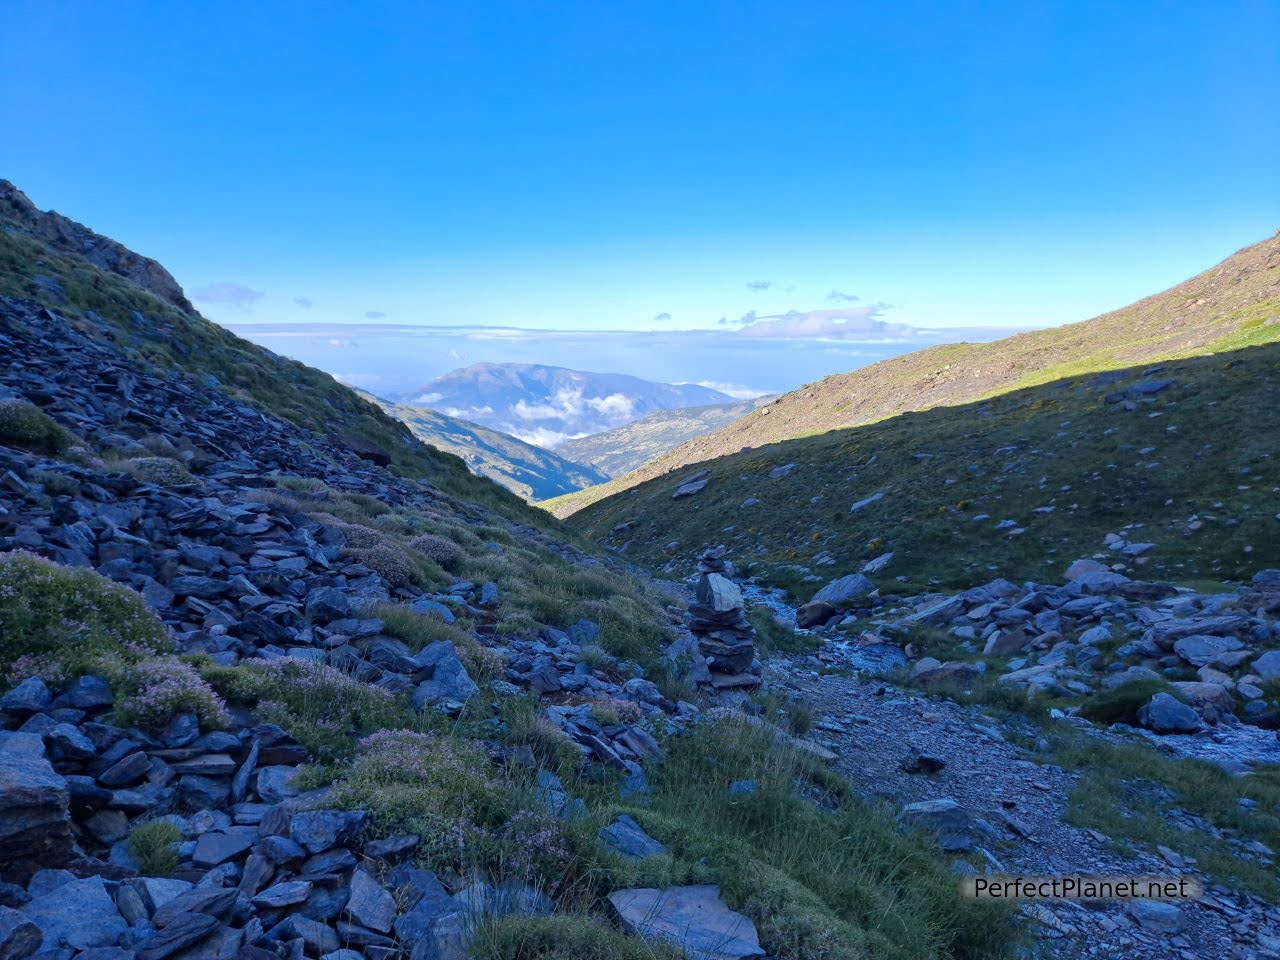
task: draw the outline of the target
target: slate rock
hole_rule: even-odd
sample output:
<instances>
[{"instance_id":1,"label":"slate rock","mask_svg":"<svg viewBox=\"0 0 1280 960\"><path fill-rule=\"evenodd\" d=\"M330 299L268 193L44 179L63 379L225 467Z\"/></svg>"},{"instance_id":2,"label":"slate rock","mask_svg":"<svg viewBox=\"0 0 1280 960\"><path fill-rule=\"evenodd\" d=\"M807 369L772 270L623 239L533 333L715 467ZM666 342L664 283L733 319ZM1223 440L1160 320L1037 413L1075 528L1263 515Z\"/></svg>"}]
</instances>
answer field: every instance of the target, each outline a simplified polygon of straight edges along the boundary
<instances>
[{"instance_id":1,"label":"slate rock","mask_svg":"<svg viewBox=\"0 0 1280 960\"><path fill-rule=\"evenodd\" d=\"M972 845L974 822L969 812L950 798L935 799L906 805L899 815L900 821L908 826L922 828L938 835L940 848L948 852L958 852L968 850Z\"/></svg>"},{"instance_id":2,"label":"slate rock","mask_svg":"<svg viewBox=\"0 0 1280 960\"><path fill-rule=\"evenodd\" d=\"M1138 721L1142 726L1158 733L1180 733L1193 732L1199 729L1201 725L1200 717L1193 708L1182 702L1170 694L1162 692L1154 695L1148 703L1138 710Z\"/></svg>"},{"instance_id":3,"label":"slate rock","mask_svg":"<svg viewBox=\"0 0 1280 960\"><path fill-rule=\"evenodd\" d=\"M325 624L347 617L351 612L351 605L347 596L342 590L332 587L319 587L307 592L304 608L305 617L310 621Z\"/></svg>"},{"instance_id":4,"label":"slate rock","mask_svg":"<svg viewBox=\"0 0 1280 960\"><path fill-rule=\"evenodd\" d=\"M673 945L695 960L748 960L765 956L754 925L750 919L729 909L721 898L718 885L693 885L663 889L639 888L615 891L608 896L624 928L644 939L662 941Z\"/></svg>"},{"instance_id":5,"label":"slate rock","mask_svg":"<svg viewBox=\"0 0 1280 960\"><path fill-rule=\"evenodd\" d=\"M53 700L52 695L42 680L37 677L29 677L0 697L0 713L6 713L15 717L22 717L45 710Z\"/></svg>"},{"instance_id":6,"label":"slate rock","mask_svg":"<svg viewBox=\"0 0 1280 960\"><path fill-rule=\"evenodd\" d=\"M612 823L600 829L599 836L602 842L625 858L635 860L662 854L666 852L665 846L645 832L634 819L626 815L621 815Z\"/></svg>"},{"instance_id":7,"label":"slate rock","mask_svg":"<svg viewBox=\"0 0 1280 960\"><path fill-rule=\"evenodd\" d=\"M258 830L251 826L233 827L222 830L210 831L200 835L191 859L198 867L212 867L237 858L249 850L258 839Z\"/></svg>"},{"instance_id":8,"label":"slate rock","mask_svg":"<svg viewBox=\"0 0 1280 960\"><path fill-rule=\"evenodd\" d=\"M47 951L63 947L85 950L95 947L113 946L122 942L128 930L100 876L93 876L85 879L71 880L37 897L21 908L20 912L40 928L43 936L43 949Z\"/></svg>"},{"instance_id":9,"label":"slate rock","mask_svg":"<svg viewBox=\"0 0 1280 960\"><path fill-rule=\"evenodd\" d=\"M167 924L142 945L137 954L138 960L161 960L189 947L211 934L219 925L219 921L209 914L190 912L172 917Z\"/></svg>"},{"instance_id":10,"label":"slate rock","mask_svg":"<svg viewBox=\"0 0 1280 960\"><path fill-rule=\"evenodd\" d=\"M392 895L379 884L372 876L362 869L358 869L352 873L347 910L353 920L363 926L382 933L389 933L396 918L396 904Z\"/></svg>"},{"instance_id":11,"label":"slate rock","mask_svg":"<svg viewBox=\"0 0 1280 960\"><path fill-rule=\"evenodd\" d=\"M290 823L290 838L312 853L321 853L337 846L350 847L359 841L369 814L365 811L313 810L295 814Z\"/></svg>"},{"instance_id":12,"label":"slate rock","mask_svg":"<svg viewBox=\"0 0 1280 960\"><path fill-rule=\"evenodd\" d=\"M313 885L310 881L298 880L292 880L278 883L262 891L252 898L253 905L260 908L280 908L304 902L311 893Z\"/></svg>"},{"instance_id":13,"label":"slate rock","mask_svg":"<svg viewBox=\"0 0 1280 960\"><path fill-rule=\"evenodd\" d=\"M836 607L850 602L871 592L874 588L874 584L865 576L859 573L853 573L837 579L818 590L811 599L810 603L825 603Z\"/></svg>"},{"instance_id":14,"label":"slate rock","mask_svg":"<svg viewBox=\"0 0 1280 960\"><path fill-rule=\"evenodd\" d=\"M69 811L69 792L67 783L44 757L22 753L0 752L0 874L7 879L24 878L38 867L56 865L70 860L73 844Z\"/></svg>"},{"instance_id":15,"label":"slate rock","mask_svg":"<svg viewBox=\"0 0 1280 960\"><path fill-rule=\"evenodd\" d=\"M0 960L24 960L41 948L43 935L39 927L30 919L21 913L8 907L0 906Z\"/></svg>"}]
</instances>

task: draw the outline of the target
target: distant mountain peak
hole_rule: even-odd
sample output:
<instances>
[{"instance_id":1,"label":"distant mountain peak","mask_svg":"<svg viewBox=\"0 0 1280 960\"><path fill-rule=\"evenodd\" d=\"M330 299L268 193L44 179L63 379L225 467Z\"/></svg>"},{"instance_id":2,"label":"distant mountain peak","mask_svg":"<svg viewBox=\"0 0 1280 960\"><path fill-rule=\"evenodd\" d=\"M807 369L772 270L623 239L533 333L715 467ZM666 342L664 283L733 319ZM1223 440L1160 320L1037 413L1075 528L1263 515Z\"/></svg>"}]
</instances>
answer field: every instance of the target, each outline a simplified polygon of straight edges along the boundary
<instances>
[{"instance_id":1,"label":"distant mountain peak","mask_svg":"<svg viewBox=\"0 0 1280 960\"><path fill-rule=\"evenodd\" d=\"M733 402L733 398L721 391L695 384L660 383L625 374L589 372L541 364L480 362L451 371L401 398L405 404L429 407L450 417L466 419L509 434L527 442L551 449L571 439L618 428L654 411Z\"/></svg>"}]
</instances>

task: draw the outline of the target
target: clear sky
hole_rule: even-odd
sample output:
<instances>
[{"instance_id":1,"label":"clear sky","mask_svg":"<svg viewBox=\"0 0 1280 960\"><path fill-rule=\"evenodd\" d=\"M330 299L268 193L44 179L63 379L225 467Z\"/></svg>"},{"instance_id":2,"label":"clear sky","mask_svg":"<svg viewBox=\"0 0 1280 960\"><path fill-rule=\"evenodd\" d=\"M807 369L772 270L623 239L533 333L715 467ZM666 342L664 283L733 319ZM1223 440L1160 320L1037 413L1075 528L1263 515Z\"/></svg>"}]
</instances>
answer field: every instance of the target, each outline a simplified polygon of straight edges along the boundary
<instances>
[{"instance_id":1,"label":"clear sky","mask_svg":"<svg viewBox=\"0 0 1280 960\"><path fill-rule=\"evenodd\" d=\"M0 170L42 206L61 210L167 264L210 317L225 322L494 324L567 330L701 328L800 311L795 337L823 336L846 318L927 327L1041 326L1082 319L1170 285L1280 228L1280 2L1189 2L841 3L773 2L339 3L5 0L0 5Z\"/></svg>"}]
</instances>

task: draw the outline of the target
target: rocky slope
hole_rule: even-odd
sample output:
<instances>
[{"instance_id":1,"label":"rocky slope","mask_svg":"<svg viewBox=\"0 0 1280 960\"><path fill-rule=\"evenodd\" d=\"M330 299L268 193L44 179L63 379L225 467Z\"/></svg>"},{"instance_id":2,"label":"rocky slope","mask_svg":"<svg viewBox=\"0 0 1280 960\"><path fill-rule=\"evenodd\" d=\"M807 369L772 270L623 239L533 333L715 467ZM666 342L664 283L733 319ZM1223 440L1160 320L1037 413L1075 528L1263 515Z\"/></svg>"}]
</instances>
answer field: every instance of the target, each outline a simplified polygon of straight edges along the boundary
<instances>
[{"instance_id":1,"label":"rocky slope","mask_svg":"<svg viewBox=\"0 0 1280 960\"><path fill-rule=\"evenodd\" d=\"M619 477L657 458L686 441L722 428L775 399L770 396L724 404L715 404L670 410L653 411L633 422L614 429L567 441L556 449L563 456L597 470L607 478Z\"/></svg>"},{"instance_id":2,"label":"rocky slope","mask_svg":"<svg viewBox=\"0 0 1280 960\"><path fill-rule=\"evenodd\" d=\"M1183 283L1124 308L1081 323L1021 334L989 344L953 344L929 348L809 384L714 433L690 441L616 481L562 498L548 506L556 516L565 517L603 499L682 468L787 439L883 420L903 413L968 403L1061 378L1223 351L1280 340L1280 233L1245 249Z\"/></svg>"},{"instance_id":3,"label":"rocky slope","mask_svg":"<svg viewBox=\"0 0 1280 960\"><path fill-rule=\"evenodd\" d=\"M322 375L271 356L16 224L2 234L0 328L0 955L18 960L196 960L649 957L1001 956L1017 934L1010 912L960 898L947 859L924 831L907 831L826 769L832 755L778 727L746 693L719 694L666 654L695 642L677 597L566 541L555 524L445 455L423 447L378 410ZM749 636L726 579L695 626L723 613L739 636ZM725 662L756 683L763 668L737 642Z\"/></svg>"},{"instance_id":4,"label":"rocky slope","mask_svg":"<svg viewBox=\"0 0 1280 960\"><path fill-rule=\"evenodd\" d=\"M591 466L577 462L570 457L527 443L511 435L422 407L390 402L368 395L383 411L405 424L419 440L435 448L452 454L462 459L474 474L490 479L528 501L548 499L606 481L607 476Z\"/></svg>"}]
</instances>

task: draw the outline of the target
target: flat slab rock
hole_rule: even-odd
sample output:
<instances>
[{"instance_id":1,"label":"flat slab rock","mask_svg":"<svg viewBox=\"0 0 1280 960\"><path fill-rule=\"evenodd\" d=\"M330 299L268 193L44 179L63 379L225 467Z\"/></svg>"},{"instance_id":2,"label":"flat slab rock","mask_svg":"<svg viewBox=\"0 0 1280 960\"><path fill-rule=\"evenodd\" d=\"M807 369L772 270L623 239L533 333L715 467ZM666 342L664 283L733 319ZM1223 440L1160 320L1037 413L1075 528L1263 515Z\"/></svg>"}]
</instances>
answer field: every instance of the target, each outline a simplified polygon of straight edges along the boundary
<instances>
[{"instance_id":1,"label":"flat slab rock","mask_svg":"<svg viewBox=\"0 0 1280 960\"><path fill-rule=\"evenodd\" d=\"M754 924L745 916L729 909L722 899L717 885L693 885L660 889L638 888L615 891L608 896L624 927L645 939L665 941L681 948L689 960L748 960L764 956Z\"/></svg>"}]
</instances>

